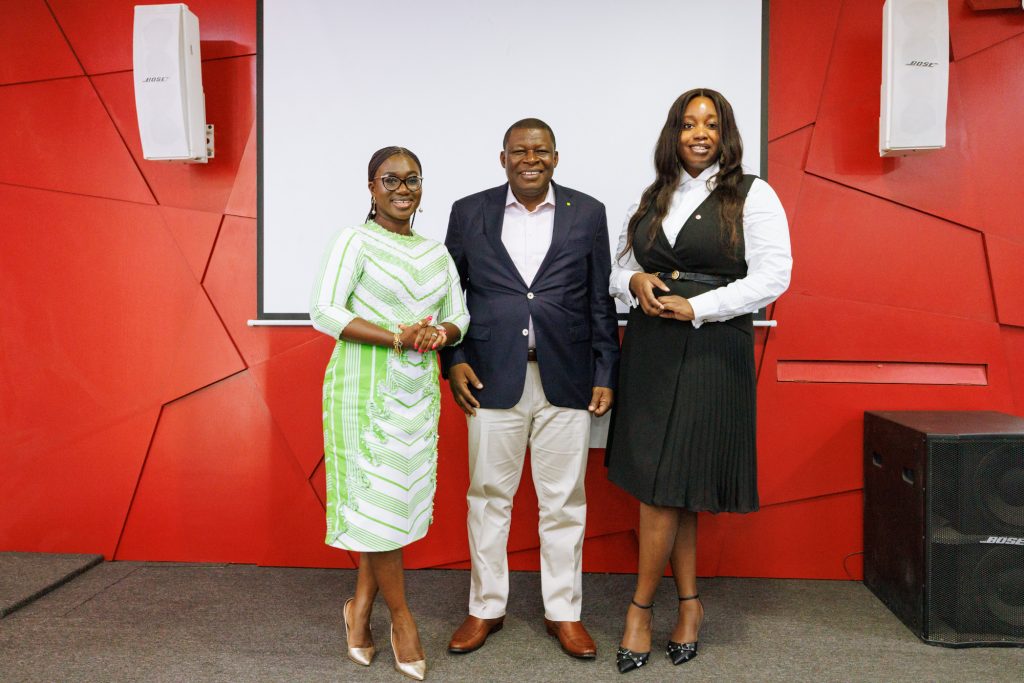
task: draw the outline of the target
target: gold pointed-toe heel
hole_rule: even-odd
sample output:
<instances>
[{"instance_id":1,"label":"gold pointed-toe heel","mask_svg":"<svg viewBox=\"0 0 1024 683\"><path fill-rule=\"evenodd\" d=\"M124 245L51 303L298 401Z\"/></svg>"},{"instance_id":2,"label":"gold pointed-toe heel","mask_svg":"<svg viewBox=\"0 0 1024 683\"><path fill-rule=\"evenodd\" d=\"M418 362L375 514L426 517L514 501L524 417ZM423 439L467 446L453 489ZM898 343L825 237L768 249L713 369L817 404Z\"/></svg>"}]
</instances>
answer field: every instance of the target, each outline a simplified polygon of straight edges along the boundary
<instances>
[{"instance_id":1,"label":"gold pointed-toe heel","mask_svg":"<svg viewBox=\"0 0 1024 683\"><path fill-rule=\"evenodd\" d=\"M343 619L345 626L347 653L348 658L354 662L363 666L369 666L375 654L375 648L372 642L372 629L371 632L371 645L368 647L352 647L349 643L349 608L355 598L350 598L344 603L343 612Z\"/></svg>"},{"instance_id":2,"label":"gold pointed-toe heel","mask_svg":"<svg viewBox=\"0 0 1024 683\"><path fill-rule=\"evenodd\" d=\"M394 665L395 670L414 680L421 681L425 680L426 670L426 660L422 659L411 662L401 662L398 657L397 650L394 643L394 631L392 624L390 635L391 644L394 655L395 664Z\"/></svg>"}]
</instances>

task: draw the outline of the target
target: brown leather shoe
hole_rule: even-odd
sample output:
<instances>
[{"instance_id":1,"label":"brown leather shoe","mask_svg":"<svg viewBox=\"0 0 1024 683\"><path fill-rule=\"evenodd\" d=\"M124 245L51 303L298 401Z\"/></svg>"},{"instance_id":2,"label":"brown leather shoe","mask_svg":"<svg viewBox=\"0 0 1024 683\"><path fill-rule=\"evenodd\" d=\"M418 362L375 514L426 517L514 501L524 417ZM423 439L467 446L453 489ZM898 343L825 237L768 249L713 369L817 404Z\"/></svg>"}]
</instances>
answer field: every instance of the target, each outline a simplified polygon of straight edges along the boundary
<instances>
[{"instance_id":1,"label":"brown leather shoe","mask_svg":"<svg viewBox=\"0 0 1024 683\"><path fill-rule=\"evenodd\" d=\"M552 621L545 618L545 624L548 634L557 638L565 652L574 657L587 659L596 658L596 645L583 625L581 621Z\"/></svg>"},{"instance_id":2,"label":"brown leather shoe","mask_svg":"<svg viewBox=\"0 0 1024 683\"><path fill-rule=\"evenodd\" d=\"M489 634L502 630L504 617L489 619L484 619L468 615L462 624L453 635L448 647L449 651L453 653L467 653L479 649L485 642Z\"/></svg>"}]
</instances>

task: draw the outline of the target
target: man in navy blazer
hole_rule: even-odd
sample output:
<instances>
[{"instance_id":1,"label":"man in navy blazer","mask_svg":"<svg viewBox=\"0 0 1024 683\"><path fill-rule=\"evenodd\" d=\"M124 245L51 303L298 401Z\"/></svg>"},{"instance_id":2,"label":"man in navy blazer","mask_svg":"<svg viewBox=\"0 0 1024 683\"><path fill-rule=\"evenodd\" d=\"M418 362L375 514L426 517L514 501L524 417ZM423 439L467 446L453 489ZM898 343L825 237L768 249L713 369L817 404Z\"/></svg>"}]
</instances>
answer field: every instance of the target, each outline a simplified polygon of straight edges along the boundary
<instances>
[{"instance_id":1,"label":"man in navy blazer","mask_svg":"<svg viewBox=\"0 0 1024 683\"><path fill-rule=\"evenodd\" d=\"M542 588L546 628L570 655L591 659L597 654L595 645L581 622L581 558L586 512L584 486L591 415L602 416L612 405L619 351L616 310L607 290L611 263L605 207L594 198L550 181L559 158L552 129L538 118L515 122L505 134L500 159L509 183L462 198L453 205L445 243L459 271L472 321L462 344L442 351L442 367L457 403L467 414L470 480L467 523L472 564L469 615L453 636L448 649L461 653L473 651L502 626L508 595L507 543L513 498L518 486L528 445L538 501Z\"/></svg>"}]
</instances>

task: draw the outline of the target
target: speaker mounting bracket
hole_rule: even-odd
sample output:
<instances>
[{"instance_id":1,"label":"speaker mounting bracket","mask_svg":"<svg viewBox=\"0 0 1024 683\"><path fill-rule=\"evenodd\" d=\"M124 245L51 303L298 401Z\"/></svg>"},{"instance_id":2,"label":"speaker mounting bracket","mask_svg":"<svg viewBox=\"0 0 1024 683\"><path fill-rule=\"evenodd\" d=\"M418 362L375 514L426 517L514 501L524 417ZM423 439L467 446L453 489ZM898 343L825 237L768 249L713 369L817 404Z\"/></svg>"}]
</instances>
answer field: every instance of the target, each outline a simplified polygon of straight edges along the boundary
<instances>
[{"instance_id":1,"label":"speaker mounting bracket","mask_svg":"<svg viewBox=\"0 0 1024 683\"><path fill-rule=\"evenodd\" d=\"M214 148L215 150L214 139L214 125L209 123L205 125L205 156L198 157L186 160L186 163L193 164L204 164L208 162L208 160L215 157Z\"/></svg>"}]
</instances>

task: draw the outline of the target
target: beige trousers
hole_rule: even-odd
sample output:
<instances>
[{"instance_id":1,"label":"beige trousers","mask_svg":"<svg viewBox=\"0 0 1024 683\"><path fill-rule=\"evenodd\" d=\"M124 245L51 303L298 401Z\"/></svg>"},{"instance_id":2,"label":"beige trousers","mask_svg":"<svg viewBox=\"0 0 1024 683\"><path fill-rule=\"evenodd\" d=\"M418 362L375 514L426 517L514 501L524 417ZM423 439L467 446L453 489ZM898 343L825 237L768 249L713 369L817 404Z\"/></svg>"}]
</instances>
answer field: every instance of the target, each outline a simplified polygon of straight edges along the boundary
<instances>
[{"instance_id":1,"label":"beige trousers","mask_svg":"<svg viewBox=\"0 0 1024 683\"><path fill-rule=\"evenodd\" d=\"M529 362L523 395L518 404L510 409L478 409L476 417L468 416L469 484L467 524L472 568L469 614L482 618L493 618L505 615L509 588L507 548L513 498L519 484L528 444L531 452L531 467L539 505L539 529L542 591L546 618L557 621L579 621L581 609L582 548L586 518L586 502L584 486L591 418L587 410L561 408L549 404L543 392L537 363Z\"/></svg>"}]
</instances>

